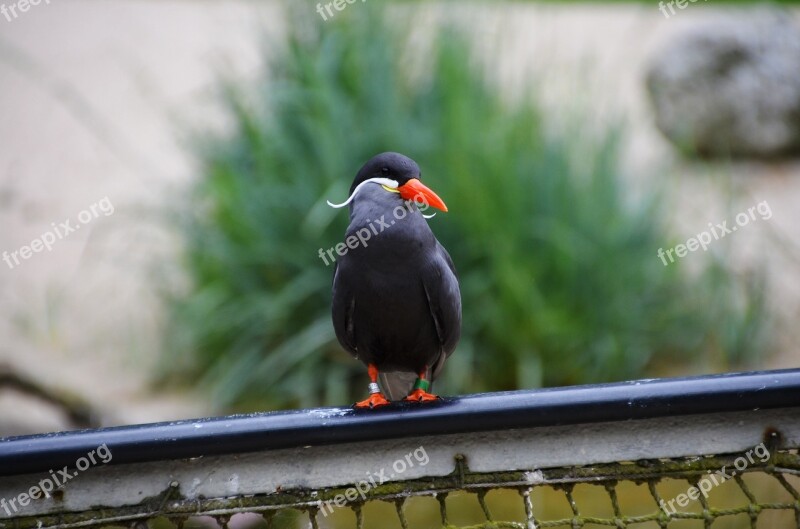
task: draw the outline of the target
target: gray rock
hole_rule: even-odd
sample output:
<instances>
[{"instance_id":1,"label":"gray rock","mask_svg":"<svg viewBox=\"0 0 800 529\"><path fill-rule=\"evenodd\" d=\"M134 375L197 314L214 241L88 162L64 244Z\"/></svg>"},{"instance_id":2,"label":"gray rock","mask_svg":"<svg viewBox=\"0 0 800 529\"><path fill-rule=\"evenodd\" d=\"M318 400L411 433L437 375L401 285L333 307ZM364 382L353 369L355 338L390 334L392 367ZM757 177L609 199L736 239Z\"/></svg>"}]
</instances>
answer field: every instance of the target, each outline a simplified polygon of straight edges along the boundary
<instances>
[{"instance_id":1,"label":"gray rock","mask_svg":"<svg viewBox=\"0 0 800 529\"><path fill-rule=\"evenodd\" d=\"M684 152L709 157L719 156L773 158L800 152L800 30L785 12L745 11L726 19L699 25L678 35L651 61L646 74L647 87L655 112L656 124L663 134Z\"/></svg>"}]
</instances>

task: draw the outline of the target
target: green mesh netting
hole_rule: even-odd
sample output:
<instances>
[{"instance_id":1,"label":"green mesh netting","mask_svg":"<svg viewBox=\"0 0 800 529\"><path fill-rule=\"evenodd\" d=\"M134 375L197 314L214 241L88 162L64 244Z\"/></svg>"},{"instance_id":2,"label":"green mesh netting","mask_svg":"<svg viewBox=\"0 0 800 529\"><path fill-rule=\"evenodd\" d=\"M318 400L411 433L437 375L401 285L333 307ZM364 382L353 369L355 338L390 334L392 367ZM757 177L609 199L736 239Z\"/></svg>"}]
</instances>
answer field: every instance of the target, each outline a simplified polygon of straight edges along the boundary
<instances>
[{"instance_id":1,"label":"green mesh netting","mask_svg":"<svg viewBox=\"0 0 800 529\"><path fill-rule=\"evenodd\" d=\"M752 455L743 461L747 453L679 459L646 460L579 467L485 473L470 472L468 459L457 455L454 472L450 476L384 483L351 500L347 498L348 487L314 490L271 491L263 494L211 499L182 499L177 486L158 498L151 498L134 507L103 509L46 518L23 518L0 524L17 529L33 527L65 527L206 528L335 528L382 529L455 528L464 529L515 528L524 529L558 527L575 528L609 527L622 528L800 529L800 457L797 450L773 450L764 462Z\"/></svg>"}]
</instances>

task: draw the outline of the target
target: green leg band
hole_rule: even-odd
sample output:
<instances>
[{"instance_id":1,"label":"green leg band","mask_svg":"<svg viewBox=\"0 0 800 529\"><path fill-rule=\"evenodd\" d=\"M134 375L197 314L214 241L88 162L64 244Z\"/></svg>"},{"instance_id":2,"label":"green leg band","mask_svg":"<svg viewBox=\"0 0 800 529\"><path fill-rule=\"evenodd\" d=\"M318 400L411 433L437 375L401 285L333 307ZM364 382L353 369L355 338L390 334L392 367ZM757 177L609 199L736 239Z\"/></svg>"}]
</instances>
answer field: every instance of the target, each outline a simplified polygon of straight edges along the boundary
<instances>
[{"instance_id":1,"label":"green leg band","mask_svg":"<svg viewBox=\"0 0 800 529\"><path fill-rule=\"evenodd\" d=\"M417 378L414 384L413 388L414 390L418 389L422 389L423 391L428 392L430 388L430 384L429 381L425 380L426 379Z\"/></svg>"}]
</instances>

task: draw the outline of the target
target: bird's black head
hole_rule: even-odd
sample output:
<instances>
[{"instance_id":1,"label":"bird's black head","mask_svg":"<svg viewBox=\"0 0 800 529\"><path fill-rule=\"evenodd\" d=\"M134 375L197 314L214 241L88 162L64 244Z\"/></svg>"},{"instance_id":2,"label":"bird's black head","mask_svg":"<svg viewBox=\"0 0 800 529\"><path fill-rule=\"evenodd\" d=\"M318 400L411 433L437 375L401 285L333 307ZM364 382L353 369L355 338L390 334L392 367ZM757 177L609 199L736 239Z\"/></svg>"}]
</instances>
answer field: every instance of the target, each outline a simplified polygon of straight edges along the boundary
<instances>
[{"instance_id":1,"label":"bird's black head","mask_svg":"<svg viewBox=\"0 0 800 529\"><path fill-rule=\"evenodd\" d=\"M359 189L366 185L379 184L389 193L395 193L404 200L408 201L412 200L420 204L425 204L446 212L447 208L443 201L420 181L420 170L416 162L401 154L392 152L386 152L373 157L359 170L351 186L348 199L341 204L327 203L334 208L344 207L353 201Z\"/></svg>"},{"instance_id":2,"label":"bird's black head","mask_svg":"<svg viewBox=\"0 0 800 529\"><path fill-rule=\"evenodd\" d=\"M401 154L393 152L385 152L375 156L368 160L358 172L350 188L349 194L352 194L356 187L361 183L368 179L378 177L385 178L397 181L399 186L403 185L411 179L419 179L421 175L420 169L415 161Z\"/></svg>"}]
</instances>

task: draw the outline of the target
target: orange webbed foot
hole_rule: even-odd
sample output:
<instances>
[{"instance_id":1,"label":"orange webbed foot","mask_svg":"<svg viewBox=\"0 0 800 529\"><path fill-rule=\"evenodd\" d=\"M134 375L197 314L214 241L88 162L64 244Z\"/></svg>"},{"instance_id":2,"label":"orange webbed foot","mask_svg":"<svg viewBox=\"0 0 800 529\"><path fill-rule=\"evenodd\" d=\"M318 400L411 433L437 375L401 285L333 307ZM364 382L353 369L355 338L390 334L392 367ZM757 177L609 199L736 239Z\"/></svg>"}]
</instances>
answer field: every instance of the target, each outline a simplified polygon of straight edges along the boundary
<instances>
[{"instance_id":1,"label":"orange webbed foot","mask_svg":"<svg viewBox=\"0 0 800 529\"><path fill-rule=\"evenodd\" d=\"M356 409L372 409L391 404L382 393L378 392L379 393L372 393L367 399L357 402L352 406Z\"/></svg>"},{"instance_id":2,"label":"orange webbed foot","mask_svg":"<svg viewBox=\"0 0 800 529\"><path fill-rule=\"evenodd\" d=\"M419 388L412 391L404 400L406 401L419 403L430 402L435 401L441 399L436 395L432 394L420 388Z\"/></svg>"}]
</instances>

